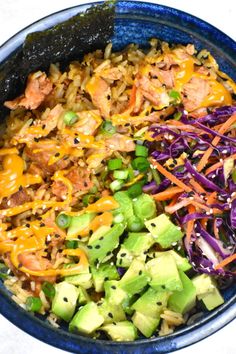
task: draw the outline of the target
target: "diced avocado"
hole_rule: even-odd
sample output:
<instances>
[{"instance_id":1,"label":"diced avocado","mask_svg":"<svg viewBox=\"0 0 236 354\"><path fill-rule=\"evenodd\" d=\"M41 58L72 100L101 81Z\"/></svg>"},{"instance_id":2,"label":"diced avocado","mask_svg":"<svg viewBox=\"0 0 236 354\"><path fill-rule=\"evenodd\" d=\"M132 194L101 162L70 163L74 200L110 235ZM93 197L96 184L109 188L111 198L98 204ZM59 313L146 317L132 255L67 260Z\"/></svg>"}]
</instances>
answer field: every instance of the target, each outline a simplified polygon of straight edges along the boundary
<instances>
[{"instance_id":1,"label":"diced avocado","mask_svg":"<svg viewBox=\"0 0 236 354\"><path fill-rule=\"evenodd\" d=\"M85 289L81 286L79 286L78 291L79 291L79 295L78 300L79 305L84 305L91 301L90 297Z\"/></svg>"},{"instance_id":2,"label":"diced avocado","mask_svg":"<svg viewBox=\"0 0 236 354\"><path fill-rule=\"evenodd\" d=\"M79 293L78 289L73 285L64 281L62 282L57 284L55 287L56 292L54 297L52 301L52 312L59 317L66 321L70 321L75 311L76 306Z\"/></svg>"},{"instance_id":3,"label":"diced avocado","mask_svg":"<svg viewBox=\"0 0 236 354\"><path fill-rule=\"evenodd\" d=\"M120 207L117 209L115 211L116 214L121 213L122 213L125 219L125 221L127 221L134 216L133 205L131 198L129 197L127 193L123 191L118 191L120 192L116 192L114 195L115 200L119 203Z\"/></svg>"},{"instance_id":4,"label":"diced avocado","mask_svg":"<svg viewBox=\"0 0 236 354\"><path fill-rule=\"evenodd\" d=\"M192 281L196 289L196 294L199 300L205 295L211 293L216 288L216 284L213 278L206 274L200 274L202 275L198 275L193 278Z\"/></svg>"},{"instance_id":5,"label":"diced avocado","mask_svg":"<svg viewBox=\"0 0 236 354\"><path fill-rule=\"evenodd\" d=\"M121 245L121 247L118 253L117 254L116 259L116 263L117 267L119 267L128 268L132 262L134 258L134 257L133 253L124 247L124 245ZM146 257L146 255L139 255L138 259L145 261Z\"/></svg>"},{"instance_id":6,"label":"diced avocado","mask_svg":"<svg viewBox=\"0 0 236 354\"><path fill-rule=\"evenodd\" d=\"M72 239L77 238L81 231L87 228L96 215L95 213L84 213L84 214L77 216L73 216L71 220L71 223L67 231L67 235L66 239Z\"/></svg>"},{"instance_id":7,"label":"diced avocado","mask_svg":"<svg viewBox=\"0 0 236 354\"><path fill-rule=\"evenodd\" d=\"M110 302L111 304L118 305L122 303L128 296L126 292L120 287L119 281L112 280L110 281L105 281L104 286L105 292L105 296L106 300Z\"/></svg>"},{"instance_id":8,"label":"diced avocado","mask_svg":"<svg viewBox=\"0 0 236 354\"><path fill-rule=\"evenodd\" d=\"M135 295L125 297L127 298L122 302L122 306L126 314L131 315L134 313L134 309L132 309L132 307L133 303L138 299L136 298L140 295L139 294L135 294Z\"/></svg>"},{"instance_id":9,"label":"diced avocado","mask_svg":"<svg viewBox=\"0 0 236 354\"><path fill-rule=\"evenodd\" d=\"M121 246L121 248L117 255L117 266L128 267L129 267L133 259L135 258L139 260L144 261L146 260L146 253L149 249L155 242L155 241L151 234L149 233L134 233L130 232L124 242Z\"/></svg>"},{"instance_id":10,"label":"diced avocado","mask_svg":"<svg viewBox=\"0 0 236 354\"><path fill-rule=\"evenodd\" d=\"M98 306L100 314L104 317L104 324L115 322L118 322L126 320L126 316L122 306L120 305L115 305L110 303L106 300L104 300L104 302L99 306Z\"/></svg>"},{"instance_id":11,"label":"diced avocado","mask_svg":"<svg viewBox=\"0 0 236 354\"><path fill-rule=\"evenodd\" d=\"M179 291L183 289L182 283L180 277L175 261L172 255L168 252L162 252L158 257L147 262L146 267L151 277L150 286L159 291L175 291L175 290Z\"/></svg>"},{"instance_id":12,"label":"diced avocado","mask_svg":"<svg viewBox=\"0 0 236 354\"><path fill-rule=\"evenodd\" d=\"M219 291L216 284L215 280L210 276L206 274L202 274L193 278L192 281L196 289L197 299L202 300L207 309L210 311L224 303L224 300Z\"/></svg>"},{"instance_id":13,"label":"diced avocado","mask_svg":"<svg viewBox=\"0 0 236 354\"><path fill-rule=\"evenodd\" d=\"M133 323L144 336L148 338L151 337L156 330L160 322L160 317L156 317L156 318L149 316L147 316L142 313L136 311L132 318Z\"/></svg>"},{"instance_id":14,"label":"diced avocado","mask_svg":"<svg viewBox=\"0 0 236 354\"><path fill-rule=\"evenodd\" d=\"M143 193L137 197L133 199L133 206L135 215L139 217L142 221L145 221L154 218L156 215L156 205L154 199L150 196L147 194Z\"/></svg>"},{"instance_id":15,"label":"diced avocado","mask_svg":"<svg viewBox=\"0 0 236 354\"><path fill-rule=\"evenodd\" d=\"M167 304L170 294L169 292L159 292L153 289L154 288L149 288L136 302L135 301L131 307L131 308L138 312L143 314L149 317L155 317L155 318L159 317L164 307L167 307Z\"/></svg>"},{"instance_id":16,"label":"diced avocado","mask_svg":"<svg viewBox=\"0 0 236 354\"><path fill-rule=\"evenodd\" d=\"M103 225L97 229L90 237L88 242L88 246L89 245L94 242L98 240L99 240L99 238L103 237L109 230L110 232L111 227L106 225Z\"/></svg>"},{"instance_id":17,"label":"diced avocado","mask_svg":"<svg viewBox=\"0 0 236 354\"><path fill-rule=\"evenodd\" d=\"M213 291L207 294L204 295L203 294L201 299L208 310L210 311L219 306L223 304L224 302L224 300L219 291L216 287Z\"/></svg>"},{"instance_id":18,"label":"diced avocado","mask_svg":"<svg viewBox=\"0 0 236 354\"><path fill-rule=\"evenodd\" d=\"M105 331L110 338L115 341L134 341L137 337L137 330L135 326L131 322L127 321L124 321L113 324L109 324L105 325L100 328L101 330Z\"/></svg>"},{"instance_id":19,"label":"diced avocado","mask_svg":"<svg viewBox=\"0 0 236 354\"><path fill-rule=\"evenodd\" d=\"M196 300L196 289L192 282L183 271L179 271L180 276L183 286L183 290L181 291L175 291L170 297L168 303L168 307L172 310L183 314L190 310L195 306Z\"/></svg>"},{"instance_id":20,"label":"diced avocado","mask_svg":"<svg viewBox=\"0 0 236 354\"><path fill-rule=\"evenodd\" d=\"M174 250L170 250L165 252L169 252L173 257L174 258L178 269L183 271L185 272L192 268L192 267L187 258L180 255L175 251ZM151 252L147 254L149 255L148 256L152 258L155 258L161 255L164 252Z\"/></svg>"},{"instance_id":21,"label":"diced avocado","mask_svg":"<svg viewBox=\"0 0 236 354\"><path fill-rule=\"evenodd\" d=\"M153 219L146 221L145 224L146 227L151 233L155 239L157 243L159 243L163 248L167 248L171 247L172 244L180 240L183 236L183 234L179 227L173 224L169 219L166 214L162 214L157 217Z\"/></svg>"},{"instance_id":22,"label":"diced avocado","mask_svg":"<svg viewBox=\"0 0 236 354\"><path fill-rule=\"evenodd\" d=\"M87 304L81 309L77 312L69 324L69 331L74 332L76 331L83 334L87 334L88 335L92 333L102 325L104 321L104 319L102 315L100 315L97 304L94 303L94 302L90 302Z\"/></svg>"},{"instance_id":23,"label":"diced avocado","mask_svg":"<svg viewBox=\"0 0 236 354\"><path fill-rule=\"evenodd\" d=\"M112 251L119 246L119 238L123 233L126 227L124 224L120 223L115 225L103 236L99 239L91 243L88 247L89 248L88 253L89 259L91 263L97 262L98 261L100 263L105 262L108 258L112 256Z\"/></svg>"},{"instance_id":24,"label":"diced avocado","mask_svg":"<svg viewBox=\"0 0 236 354\"><path fill-rule=\"evenodd\" d=\"M100 292L104 291L104 281L107 280L118 280L119 278L119 274L115 266L114 265L106 264L100 264L98 268L94 266L91 266L91 269L93 281L95 289L96 292Z\"/></svg>"},{"instance_id":25,"label":"diced avocado","mask_svg":"<svg viewBox=\"0 0 236 354\"><path fill-rule=\"evenodd\" d=\"M119 282L121 288L131 296L135 294L140 293L142 290L147 284L150 279L150 278L147 274L145 267L145 263L141 261L134 259L136 260L133 260L130 266L124 275Z\"/></svg>"},{"instance_id":26,"label":"diced avocado","mask_svg":"<svg viewBox=\"0 0 236 354\"><path fill-rule=\"evenodd\" d=\"M89 270L89 268L90 267L86 266L81 270L81 272L75 275L66 276L65 279L68 283L78 286L80 285L86 289L88 289L92 287L92 276ZM67 264L65 265L67 268L75 266L74 265L74 264Z\"/></svg>"}]
</instances>

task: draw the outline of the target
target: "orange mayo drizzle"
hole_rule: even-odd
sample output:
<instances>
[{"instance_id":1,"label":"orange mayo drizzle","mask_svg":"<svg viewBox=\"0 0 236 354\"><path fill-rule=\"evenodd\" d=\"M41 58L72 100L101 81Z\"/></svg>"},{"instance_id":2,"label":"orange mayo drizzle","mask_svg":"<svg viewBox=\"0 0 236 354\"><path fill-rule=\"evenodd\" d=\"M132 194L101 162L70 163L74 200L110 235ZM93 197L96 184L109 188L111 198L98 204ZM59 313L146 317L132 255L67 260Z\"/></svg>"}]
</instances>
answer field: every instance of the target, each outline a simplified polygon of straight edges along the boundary
<instances>
[{"instance_id":1,"label":"orange mayo drizzle","mask_svg":"<svg viewBox=\"0 0 236 354\"><path fill-rule=\"evenodd\" d=\"M81 231L79 232L79 236L85 237L83 236L88 236L90 231L94 232L100 227L106 225L104 226L109 226L111 225L113 220L113 214L107 211L102 214L95 217L88 226ZM76 236L78 236L77 234Z\"/></svg>"},{"instance_id":2,"label":"orange mayo drizzle","mask_svg":"<svg viewBox=\"0 0 236 354\"><path fill-rule=\"evenodd\" d=\"M112 196L107 196L101 198L94 203L89 205L89 206L80 211L76 212L66 212L67 215L73 216L77 216L82 214L86 212L91 212L100 213L113 210L119 208L119 204L116 201Z\"/></svg>"},{"instance_id":3,"label":"orange mayo drizzle","mask_svg":"<svg viewBox=\"0 0 236 354\"><path fill-rule=\"evenodd\" d=\"M3 171L0 171L0 198L7 197L15 193L19 190L20 186L26 187L32 184L37 184L42 182L42 178L39 176L35 176L28 174L23 174L24 170L24 162L22 158L16 154L9 154L4 156L2 163Z\"/></svg>"},{"instance_id":4,"label":"orange mayo drizzle","mask_svg":"<svg viewBox=\"0 0 236 354\"><path fill-rule=\"evenodd\" d=\"M63 184L65 184L67 188L67 196L66 200L62 202L48 201L37 200L35 201L22 204L22 205L7 209L0 210L0 215L4 216L8 216L8 217L16 215L31 209L35 210L38 208L42 208L44 209L52 207L55 208L60 208L64 206L70 205L72 200L72 195L73 187L71 182L65 177L62 175L67 171L57 171L52 178L52 180L59 180L63 182Z\"/></svg>"}]
</instances>

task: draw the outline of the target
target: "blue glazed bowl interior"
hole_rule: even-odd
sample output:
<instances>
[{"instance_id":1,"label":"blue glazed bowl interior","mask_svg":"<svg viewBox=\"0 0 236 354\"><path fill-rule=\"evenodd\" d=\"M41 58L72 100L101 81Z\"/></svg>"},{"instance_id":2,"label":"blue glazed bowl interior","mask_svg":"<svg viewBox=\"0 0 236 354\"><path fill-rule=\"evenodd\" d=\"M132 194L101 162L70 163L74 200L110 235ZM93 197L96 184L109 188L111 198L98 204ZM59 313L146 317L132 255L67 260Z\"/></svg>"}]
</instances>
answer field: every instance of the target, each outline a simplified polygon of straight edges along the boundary
<instances>
[{"instance_id":1,"label":"blue glazed bowl interior","mask_svg":"<svg viewBox=\"0 0 236 354\"><path fill-rule=\"evenodd\" d=\"M165 337L147 339L141 339L135 342L117 343L109 341L96 340L69 333L64 329L56 329L52 327L42 318L35 317L22 309L12 301L9 293L0 281L0 290L1 300L0 311L3 315L20 328L42 341L73 353L94 354L103 353L126 354L133 353L138 354L167 353L194 343L217 331L236 317L236 284L234 283L222 292L225 300L225 304L210 313L205 313L203 317L195 324L178 330L174 333ZM193 43L197 49L206 48L213 54L219 64L220 68L236 80L236 66L235 62L236 50L236 45L234 41L215 28L203 21L178 10L155 4L130 1L119 1L116 6L114 33L112 40L114 50L121 49L130 43L137 43L146 48L149 38L155 37L173 43ZM26 28L13 37L0 48L0 61L5 61L23 44L26 34L46 29L71 17L79 12L84 12L91 4L74 7L51 15Z\"/></svg>"}]
</instances>

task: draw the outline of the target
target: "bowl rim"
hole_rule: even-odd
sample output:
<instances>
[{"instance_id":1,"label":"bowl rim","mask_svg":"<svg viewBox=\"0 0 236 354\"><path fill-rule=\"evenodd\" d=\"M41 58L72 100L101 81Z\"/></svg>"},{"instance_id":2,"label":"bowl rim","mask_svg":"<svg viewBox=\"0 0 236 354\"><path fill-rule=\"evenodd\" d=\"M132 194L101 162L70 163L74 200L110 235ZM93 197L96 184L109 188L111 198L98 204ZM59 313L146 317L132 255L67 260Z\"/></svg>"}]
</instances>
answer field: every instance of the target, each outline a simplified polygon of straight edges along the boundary
<instances>
[{"instance_id":1,"label":"bowl rim","mask_svg":"<svg viewBox=\"0 0 236 354\"><path fill-rule=\"evenodd\" d=\"M137 345L144 349L147 345L152 349L151 353L168 353L193 344L209 336L225 326L236 318L236 294L217 309L195 324L184 328L164 337L158 337L147 339L143 339L133 342L114 342L114 341L94 339L79 335L72 334L67 332L62 329L58 329L46 322L41 320L23 309L7 296L7 291L0 286L1 303L0 313L7 319L19 328L38 339L49 344L64 350L68 350L80 352L80 345L93 345L100 346L101 352L105 349L107 350L118 349L118 347L133 353ZM0 52L1 64L22 44L27 34L35 31L47 29L58 23L67 19L80 12L84 11L90 7L101 3L104 1L98 1L90 3L84 3L54 12L36 21L22 29L5 41L0 47ZM118 1L118 5L133 4L137 6L155 7L155 11L173 11L179 16L185 18L189 23L196 22L205 25L206 31L215 31L223 37L230 49L236 52L236 48L235 41L223 32L202 19L183 11L167 6L149 2L127 0L129 1ZM156 345L160 345L159 349Z\"/></svg>"}]
</instances>

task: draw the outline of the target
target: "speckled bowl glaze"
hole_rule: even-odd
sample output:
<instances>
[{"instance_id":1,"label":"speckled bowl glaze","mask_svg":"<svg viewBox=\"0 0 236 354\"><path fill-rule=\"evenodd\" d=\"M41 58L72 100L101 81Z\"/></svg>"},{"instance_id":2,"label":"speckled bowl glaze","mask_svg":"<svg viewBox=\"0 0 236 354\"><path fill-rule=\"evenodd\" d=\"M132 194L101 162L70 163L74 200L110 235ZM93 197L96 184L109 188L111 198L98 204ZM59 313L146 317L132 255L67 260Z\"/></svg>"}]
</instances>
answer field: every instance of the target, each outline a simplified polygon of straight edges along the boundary
<instances>
[{"instance_id":1,"label":"speckled bowl glaze","mask_svg":"<svg viewBox=\"0 0 236 354\"><path fill-rule=\"evenodd\" d=\"M64 328L57 329L52 327L42 318L33 316L25 311L12 301L10 295L0 281L0 312L15 325L35 337L47 343L72 353L95 354L106 354L110 353L119 354L139 354L168 353L190 345L212 334L224 326L236 317L236 282L223 292L225 303L214 311L207 313L193 325L178 330L174 333L165 337L147 339L141 339L135 342L118 342L95 340L70 333ZM202 20L183 12L167 7L151 3L128 1L121 1L116 4L115 31L112 40L114 49L120 49L132 41L146 47L148 39L155 37L171 42L184 43L193 43L198 49L203 48L210 50L223 70L236 80L236 66L235 62L236 52L236 46L235 42L217 29ZM13 54L16 49L21 46L27 34L33 32L46 29L71 17L79 12L83 12L93 4L85 4L61 11L44 18L21 31L6 42L0 49L0 58L1 62Z\"/></svg>"}]
</instances>

